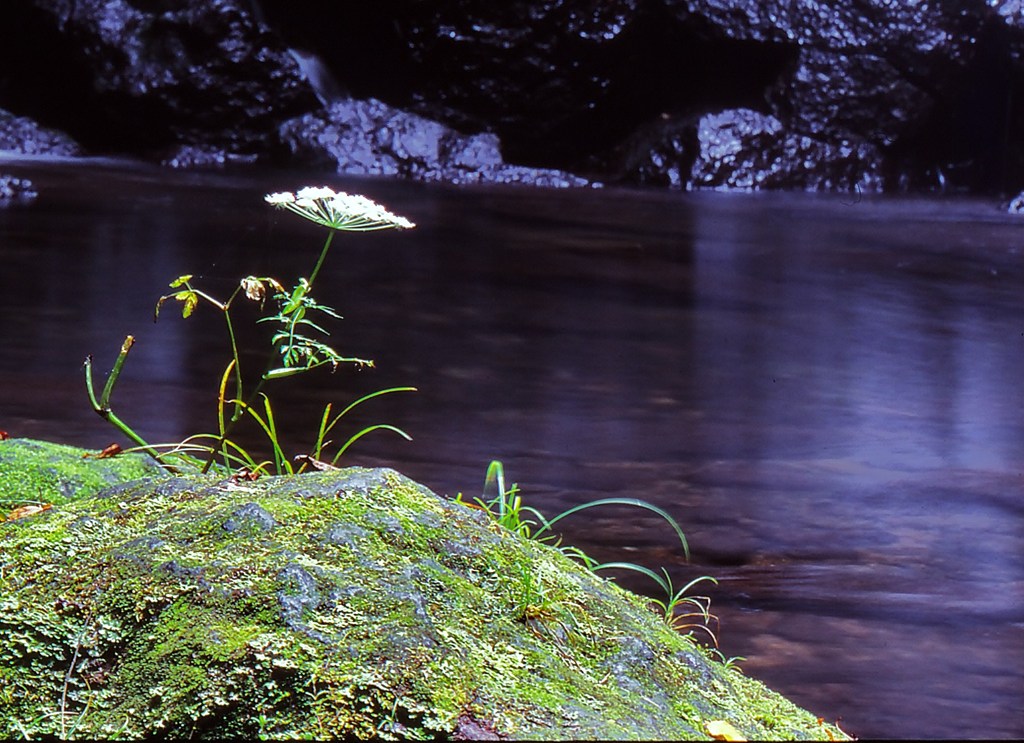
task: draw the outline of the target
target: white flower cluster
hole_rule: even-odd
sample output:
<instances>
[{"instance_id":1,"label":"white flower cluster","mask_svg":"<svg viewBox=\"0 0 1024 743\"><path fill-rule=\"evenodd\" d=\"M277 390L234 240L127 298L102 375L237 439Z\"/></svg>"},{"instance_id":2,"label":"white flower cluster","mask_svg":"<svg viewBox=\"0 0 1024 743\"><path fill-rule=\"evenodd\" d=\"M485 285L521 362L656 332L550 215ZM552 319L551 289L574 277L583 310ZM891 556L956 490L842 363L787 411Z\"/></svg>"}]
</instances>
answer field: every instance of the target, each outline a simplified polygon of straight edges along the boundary
<instances>
[{"instance_id":1,"label":"white flower cluster","mask_svg":"<svg viewBox=\"0 0 1024 743\"><path fill-rule=\"evenodd\" d=\"M333 229L352 231L364 231L394 228L409 229L416 226L405 218L392 213L379 204L363 196L334 191L328 187L306 187L295 193L287 192L268 194L265 198L266 202L278 208L284 208L314 222Z\"/></svg>"}]
</instances>

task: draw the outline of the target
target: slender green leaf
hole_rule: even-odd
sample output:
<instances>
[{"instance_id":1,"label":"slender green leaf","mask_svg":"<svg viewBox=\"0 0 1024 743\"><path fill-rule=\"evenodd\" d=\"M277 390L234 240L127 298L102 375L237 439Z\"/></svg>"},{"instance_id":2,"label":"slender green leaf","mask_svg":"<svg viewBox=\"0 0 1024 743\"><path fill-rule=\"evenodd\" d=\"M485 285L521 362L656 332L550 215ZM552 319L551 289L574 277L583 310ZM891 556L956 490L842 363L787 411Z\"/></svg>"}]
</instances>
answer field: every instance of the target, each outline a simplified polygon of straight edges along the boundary
<instances>
[{"instance_id":1,"label":"slender green leaf","mask_svg":"<svg viewBox=\"0 0 1024 743\"><path fill-rule=\"evenodd\" d=\"M679 539L684 551L687 561L690 556L688 544L683 531L674 518L664 510L648 502L633 498L625 498L616 497L601 499L576 506L550 519L547 526L542 531L548 529L564 518L589 508L607 505L623 505L643 508L660 516L672 527Z\"/></svg>"}]
</instances>

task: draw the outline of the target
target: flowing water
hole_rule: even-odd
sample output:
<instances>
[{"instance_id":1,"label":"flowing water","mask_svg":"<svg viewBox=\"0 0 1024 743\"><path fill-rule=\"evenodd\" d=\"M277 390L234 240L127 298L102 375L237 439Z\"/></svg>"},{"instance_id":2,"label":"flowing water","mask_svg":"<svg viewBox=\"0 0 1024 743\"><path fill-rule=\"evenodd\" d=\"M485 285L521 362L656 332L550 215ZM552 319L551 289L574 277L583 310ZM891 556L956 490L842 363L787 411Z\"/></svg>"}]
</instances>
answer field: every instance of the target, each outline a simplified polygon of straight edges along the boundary
<instances>
[{"instance_id":1,"label":"flowing water","mask_svg":"<svg viewBox=\"0 0 1024 743\"><path fill-rule=\"evenodd\" d=\"M528 500L551 516L579 503L610 496L639 497L670 511L684 526L694 556L687 566L669 529L648 513L621 507L587 510L563 522L566 539L598 557L667 567L678 585L703 573L719 579L710 590L723 654L748 658L740 667L806 707L861 737L1021 737L1024 729L1024 221L981 201L670 193L605 189L550 192L526 188L464 188L330 178L334 186L366 194L419 224L413 232L339 236L317 284L317 297L343 312L332 340L343 353L376 359L376 368L307 375L272 388L289 451L310 446L324 401L340 405L383 386L415 385L420 391L376 398L355 411L341 438L372 422L398 424L414 441L380 431L357 442L343 463L393 466L442 494L479 493L488 461L497 457ZM112 402L152 442L172 441L214 425L215 386L228 357L223 322L204 307L186 322L169 306L153 324L153 304L176 275L193 272L197 285L223 298L243 274L272 274L288 281L310 272L324 235L311 224L262 204L262 194L325 181L299 173L196 175L112 162L6 161L2 170L31 178L42 194L33 205L0 211L0 427L14 434L101 448L118 436L89 409L80 372L87 353L105 374L127 332L138 338ZM250 371L261 367L255 335L245 340ZM618 578L637 590L653 589L628 575Z\"/></svg>"}]
</instances>

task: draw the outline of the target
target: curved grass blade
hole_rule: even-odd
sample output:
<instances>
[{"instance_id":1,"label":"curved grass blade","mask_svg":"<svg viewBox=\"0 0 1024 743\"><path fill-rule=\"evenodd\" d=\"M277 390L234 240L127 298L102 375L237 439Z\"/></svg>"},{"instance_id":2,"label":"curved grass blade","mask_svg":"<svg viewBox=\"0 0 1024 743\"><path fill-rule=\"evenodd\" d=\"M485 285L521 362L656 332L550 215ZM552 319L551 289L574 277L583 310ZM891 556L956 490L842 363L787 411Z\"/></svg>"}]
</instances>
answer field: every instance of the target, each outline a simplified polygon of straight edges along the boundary
<instances>
[{"instance_id":1,"label":"curved grass blade","mask_svg":"<svg viewBox=\"0 0 1024 743\"><path fill-rule=\"evenodd\" d=\"M363 429L348 439L331 461L331 465L336 465L338 460L341 458L350 446L363 436L373 431L383 429L393 431L410 442L413 438L399 428L389 424L376 424Z\"/></svg>"},{"instance_id":2,"label":"curved grass blade","mask_svg":"<svg viewBox=\"0 0 1024 743\"><path fill-rule=\"evenodd\" d=\"M643 508L660 516L672 527L678 537L683 548L686 560L690 559L689 547L685 536L680 526L672 516L662 509L645 501L633 498L624 498L614 497L601 499L576 506L548 520L543 528L538 532L537 536L550 529L556 523L564 518L589 508L604 505L625 505Z\"/></svg>"}]
</instances>

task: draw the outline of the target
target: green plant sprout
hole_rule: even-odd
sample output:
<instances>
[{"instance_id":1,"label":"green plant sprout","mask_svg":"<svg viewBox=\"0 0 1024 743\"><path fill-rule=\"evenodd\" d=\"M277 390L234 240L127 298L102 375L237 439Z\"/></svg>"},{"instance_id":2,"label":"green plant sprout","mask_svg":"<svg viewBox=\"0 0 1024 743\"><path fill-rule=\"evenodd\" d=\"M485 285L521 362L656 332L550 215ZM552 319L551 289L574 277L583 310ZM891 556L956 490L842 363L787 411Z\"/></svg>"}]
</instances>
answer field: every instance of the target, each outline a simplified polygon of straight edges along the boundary
<instances>
[{"instance_id":1,"label":"green plant sprout","mask_svg":"<svg viewBox=\"0 0 1024 743\"><path fill-rule=\"evenodd\" d=\"M706 596L696 596L688 595L695 586L706 581L717 585L717 580L710 576L701 576L692 580L678 590L674 590L670 575L664 567L661 568L662 576L644 566L628 562L610 562L592 566L593 571L616 569L623 569L640 573L654 580L664 592L665 600L651 598L652 602L659 610L667 624L678 631L700 629L707 633L716 647L718 646L717 634L708 626L712 619L717 622L717 617L710 613L710 598ZM699 622L691 621L698 618Z\"/></svg>"},{"instance_id":2,"label":"green plant sprout","mask_svg":"<svg viewBox=\"0 0 1024 743\"><path fill-rule=\"evenodd\" d=\"M198 433L174 444L150 444L111 410L112 393L135 339L127 336L98 399L94 388L91 355L84 364L87 391L94 410L136 444L136 448L147 453L170 468L175 459L207 473L217 460L227 468L242 467L253 473L271 470L278 474L300 472L310 461L319 462L325 448L332 443L327 436L350 410L370 399L395 392L414 391L413 387L393 387L362 396L331 419L331 403L324 409L312 455L305 457L298 469L283 451L271 401L263 389L269 382L329 365L333 371L343 364L372 367L373 360L343 356L326 342L325 320L341 318L334 309L317 301L311 292L338 231L355 232L413 228L415 224L363 196L337 192L327 187L307 187L296 192L271 193L264 198L269 205L285 209L328 229L328 235L309 277L300 277L290 290L271 276L245 276L226 300L217 299L194 285L191 273L176 278L168 284L173 291L159 298L153 315L156 320L165 301L180 301L182 317L188 319L202 302L213 307L224 316L231 355L220 380L217 403L217 433ZM241 360L231 310L240 296L258 304L262 312L269 297L275 308L256 321L273 326L267 363L255 381L247 385L248 375L243 378ZM258 461L231 437L242 418L251 418L270 443L272 460ZM368 432L387 429L409 439L404 431L383 423L363 428L345 442L328 466L333 466L351 445Z\"/></svg>"},{"instance_id":3,"label":"green plant sprout","mask_svg":"<svg viewBox=\"0 0 1024 743\"><path fill-rule=\"evenodd\" d=\"M691 633L697 629L705 631L717 650L719 638L709 625L713 619L717 624L717 617L710 613L710 597L689 595L694 586L706 581L717 584L717 580L710 576L700 576L676 591L669 574L663 567L661 575L644 566L628 562L599 563L578 547L561 544L561 538L553 533L552 527L564 518L589 508L607 505L626 505L651 511L668 523L678 537L687 562L690 556L688 544L681 528L674 518L664 510L645 501L624 497L604 498L573 507L549 519L535 508L524 504L517 484L506 487L503 464L495 459L488 467L482 496L466 500L462 493L457 493L456 502L483 511L497 524L524 538L551 544L567 555L580 561L592 572L617 569L625 569L645 575L655 581L665 594L665 599L650 599L668 625L677 631ZM730 669L743 658L722 659ZM533 583L526 579L525 585L533 590ZM495 494L485 501L487 494L493 490Z\"/></svg>"},{"instance_id":4,"label":"green plant sprout","mask_svg":"<svg viewBox=\"0 0 1024 743\"><path fill-rule=\"evenodd\" d=\"M460 492L455 501L486 511L500 525L526 538L546 542L559 542L558 537L552 533L547 536L541 536L552 531L553 525L562 519L589 508L605 505L623 505L637 507L652 511L668 523L679 539L687 560L689 559L689 547L682 529L672 516L659 507L635 498L619 497L601 499L576 506L548 520L537 509L523 504L517 483L506 489L503 464L496 460L488 465L483 494L496 487L496 495L487 502L481 497L474 497L472 503L468 502ZM571 552L576 548L565 548Z\"/></svg>"}]
</instances>

